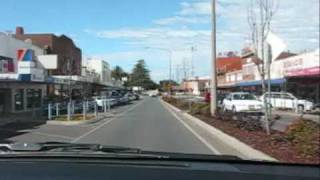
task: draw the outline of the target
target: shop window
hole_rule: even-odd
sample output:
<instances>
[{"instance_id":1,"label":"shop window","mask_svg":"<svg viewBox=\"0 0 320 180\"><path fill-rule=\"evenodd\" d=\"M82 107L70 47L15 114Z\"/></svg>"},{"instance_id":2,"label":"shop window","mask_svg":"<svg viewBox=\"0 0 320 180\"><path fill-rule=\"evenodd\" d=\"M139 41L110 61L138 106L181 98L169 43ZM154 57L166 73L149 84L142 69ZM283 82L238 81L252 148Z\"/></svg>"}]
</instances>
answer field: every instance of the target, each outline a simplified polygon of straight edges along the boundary
<instances>
[{"instance_id":1,"label":"shop window","mask_svg":"<svg viewBox=\"0 0 320 180\"><path fill-rule=\"evenodd\" d=\"M34 92L34 99L35 107L41 107L42 95L42 90L40 89L36 90Z\"/></svg>"},{"instance_id":2,"label":"shop window","mask_svg":"<svg viewBox=\"0 0 320 180\"><path fill-rule=\"evenodd\" d=\"M15 110L18 111L24 110L24 89L16 89L14 93L14 98Z\"/></svg>"},{"instance_id":3,"label":"shop window","mask_svg":"<svg viewBox=\"0 0 320 180\"><path fill-rule=\"evenodd\" d=\"M34 89L27 89L27 108L30 109L34 107L40 107L41 105L41 89L36 90Z\"/></svg>"}]
</instances>

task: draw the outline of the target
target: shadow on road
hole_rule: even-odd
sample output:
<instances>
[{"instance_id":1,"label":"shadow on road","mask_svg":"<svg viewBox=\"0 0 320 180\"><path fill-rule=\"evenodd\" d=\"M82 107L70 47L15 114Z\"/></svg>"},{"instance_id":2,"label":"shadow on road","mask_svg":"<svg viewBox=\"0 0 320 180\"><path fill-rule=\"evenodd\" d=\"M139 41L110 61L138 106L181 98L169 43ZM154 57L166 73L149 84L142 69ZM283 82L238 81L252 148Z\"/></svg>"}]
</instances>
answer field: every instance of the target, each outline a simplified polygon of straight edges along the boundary
<instances>
[{"instance_id":1,"label":"shadow on road","mask_svg":"<svg viewBox=\"0 0 320 180\"><path fill-rule=\"evenodd\" d=\"M10 123L0 126L0 143L10 143L13 141L9 140L12 136L13 137L27 133L29 132L25 130L37 129L40 125L45 124L45 122L14 122Z\"/></svg>"}]
</instances>

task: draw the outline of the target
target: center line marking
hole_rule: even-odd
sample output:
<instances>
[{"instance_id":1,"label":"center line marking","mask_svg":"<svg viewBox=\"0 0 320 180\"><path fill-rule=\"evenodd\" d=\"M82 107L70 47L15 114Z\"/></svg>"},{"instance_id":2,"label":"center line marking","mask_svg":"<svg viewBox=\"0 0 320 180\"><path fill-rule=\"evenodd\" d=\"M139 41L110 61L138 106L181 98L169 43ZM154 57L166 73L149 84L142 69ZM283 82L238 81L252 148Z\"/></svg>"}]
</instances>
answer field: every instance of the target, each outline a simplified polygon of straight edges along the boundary
<instances>
[{"instance_id":1,"label":"center line marking","mask_svg":"<svg viewBox=\"0 0 320 180\"><path fill-rule=\"evenodd\" d=\"M141 102L137 104L123 112L115 116L109 120L103 123L91 130L78 137L71 141L73 143L74 143L91 134L97 130L108 124L119 117L120 117L128 112L132 110L143 103L144 103L144 100L141 101Z\"/></svg>"}]
</instances>

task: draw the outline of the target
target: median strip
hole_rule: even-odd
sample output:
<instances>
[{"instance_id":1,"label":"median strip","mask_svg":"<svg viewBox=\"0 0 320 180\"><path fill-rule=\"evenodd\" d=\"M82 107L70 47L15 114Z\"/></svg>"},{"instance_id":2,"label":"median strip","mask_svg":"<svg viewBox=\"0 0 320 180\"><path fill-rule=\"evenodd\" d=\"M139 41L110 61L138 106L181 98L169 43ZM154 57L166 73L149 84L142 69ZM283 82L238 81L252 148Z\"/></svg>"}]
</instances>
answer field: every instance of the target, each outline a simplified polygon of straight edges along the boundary
<instances>
[{"instance_id":1,"label":"median strip","mask_svg":"<svg viewBox=\"0 0 320 180\"><path fill-rule=\"evenodd\" d=\"M253 159L262 160L275 161L277 160L267 155L262 152L255 149L233 137L205 123L199 119L188 114L188 113L184 112L161 99L162 104L168 109L170 109L171 114L177 114L173 116L179 116L179 119L189 126L195 133L199 136L208 144L212 147L215 145L214 149L222 154L234 155L244 159Z\"/></svg>"}]
</instances>

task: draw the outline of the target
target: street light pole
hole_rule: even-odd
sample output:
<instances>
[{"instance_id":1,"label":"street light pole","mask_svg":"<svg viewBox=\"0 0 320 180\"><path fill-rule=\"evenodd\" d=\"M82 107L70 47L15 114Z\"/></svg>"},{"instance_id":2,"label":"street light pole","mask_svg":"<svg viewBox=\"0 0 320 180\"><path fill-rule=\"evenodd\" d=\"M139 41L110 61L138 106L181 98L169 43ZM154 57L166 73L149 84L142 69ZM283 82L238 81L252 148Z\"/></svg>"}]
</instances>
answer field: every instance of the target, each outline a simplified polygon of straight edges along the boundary
<instances>
[{"instance_id":1,"label":"street light pole","mask_svg":"<svg viewBox=\"0 0 320 180\"><path fill-rule=\"evenodd\" d=\"M214 116L215 116L217 108L217 91L216 66L216 0L212 0L212 39L212 58L211 83L211 96L210 107L211 115Z\"/></svg>"},{"instance_id":2,"label":"street light pole","mask_svg":"<svg viewBox=\"0 0 320 180\"><path fill-rule=\"evenodd\" d=\"M172 51L170 50L168 50L169 54L169 94L171 97L172 85Z\"/></svg>"},{"instance_id":3,"label":"street light pole","mask_svg":"<svg viewBox=\"0 0 320 180\"><path fill-rule=\"evenodd\" d=\"M145 47L145 49L156 49L158 50L167 52L169 55L169 87L170 85L169 95L171 95L171 86L172 82L171 84L172 78L172 53L173 55L172 50L163 48L153 47Z\"/></svg>"},{"instance_id":4,"label":"street light pole","mask_svg":"<svg viewBox=\"0 0 320 180\"><path fill-rule=\"evenodd\" d=\"M191 48L191 63L190 61L191 69L191 77L194 77L195 73L194 62L193 63L194 59L194 53L196 50L196 49L193 45Z\"/></svg>"}]
</instances>

